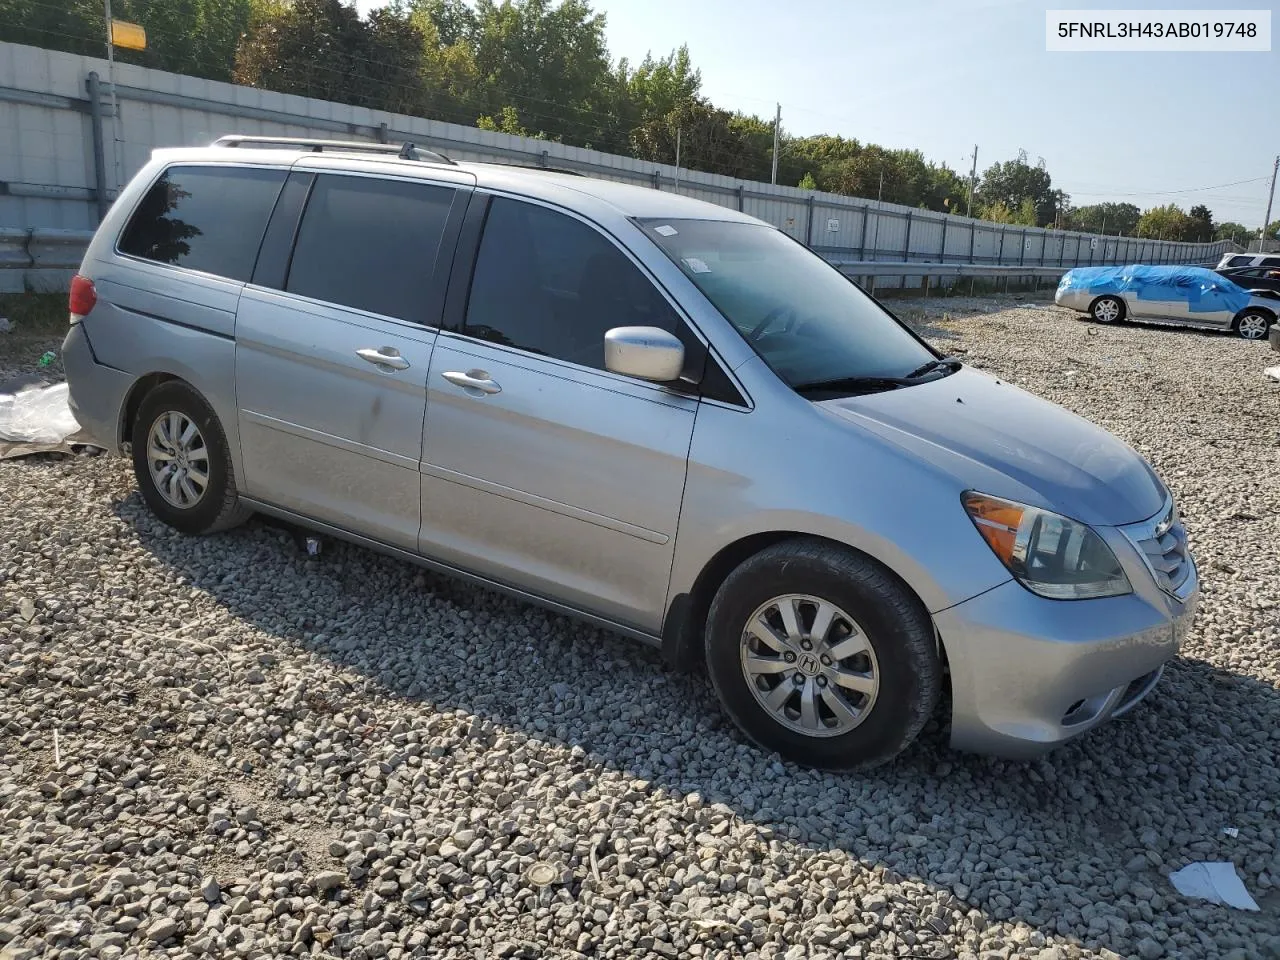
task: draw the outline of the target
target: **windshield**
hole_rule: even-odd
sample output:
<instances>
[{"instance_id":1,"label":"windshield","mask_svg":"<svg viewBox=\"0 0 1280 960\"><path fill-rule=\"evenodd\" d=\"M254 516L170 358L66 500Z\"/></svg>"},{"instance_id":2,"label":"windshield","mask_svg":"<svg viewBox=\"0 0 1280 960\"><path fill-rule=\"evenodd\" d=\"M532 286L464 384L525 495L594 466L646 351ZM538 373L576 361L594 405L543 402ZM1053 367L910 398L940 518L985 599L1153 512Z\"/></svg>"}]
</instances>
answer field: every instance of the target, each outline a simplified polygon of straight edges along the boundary
<instances>
[{"instance_id":1,"label":"windshield","mask_svg":"<svg viewBox=\"0 0 1280 960\"><path fill-rule=\"evenodd\" d=\"M794 387L823 382L867 378L903 378L934 360L935 356L854 284L810 251L769 226L738 222L652 219L640 222L643 230L682 270L785 382Z\"/></svg>"}]
</instances>

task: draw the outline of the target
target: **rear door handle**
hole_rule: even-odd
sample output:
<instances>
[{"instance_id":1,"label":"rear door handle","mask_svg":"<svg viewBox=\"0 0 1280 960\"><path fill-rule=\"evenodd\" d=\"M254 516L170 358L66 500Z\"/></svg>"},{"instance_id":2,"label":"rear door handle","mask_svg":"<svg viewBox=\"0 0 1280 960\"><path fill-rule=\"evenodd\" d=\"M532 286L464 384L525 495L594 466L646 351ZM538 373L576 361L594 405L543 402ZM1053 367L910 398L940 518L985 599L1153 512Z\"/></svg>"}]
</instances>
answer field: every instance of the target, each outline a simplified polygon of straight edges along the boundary
<instances>
[{"instance_id":1,"label":"rear door handle","mask_svg":"<svg viewBox=\"0 0 1280 960\"><path fill-rule=\"evenodd\" d=\"M477 391L483 394L495 394L501 391L500 385L489 377L485 371L473 369L466 372L452 371L445 371L441 374L447 381L471 391Z\"/></svg>"},{"instance_id":2,"label":"rear door handle","mask_svg":"<svg viewBox=\"0 0 1280 960\"><path fill-rule=\"evenodd\" d=\"M397 371L407 369L410 365L409 361L402 357L396 348L386 346L379 348L364 348L356 350L356 355L366 361L382 367Z\"/></svg>"}]
</instances>

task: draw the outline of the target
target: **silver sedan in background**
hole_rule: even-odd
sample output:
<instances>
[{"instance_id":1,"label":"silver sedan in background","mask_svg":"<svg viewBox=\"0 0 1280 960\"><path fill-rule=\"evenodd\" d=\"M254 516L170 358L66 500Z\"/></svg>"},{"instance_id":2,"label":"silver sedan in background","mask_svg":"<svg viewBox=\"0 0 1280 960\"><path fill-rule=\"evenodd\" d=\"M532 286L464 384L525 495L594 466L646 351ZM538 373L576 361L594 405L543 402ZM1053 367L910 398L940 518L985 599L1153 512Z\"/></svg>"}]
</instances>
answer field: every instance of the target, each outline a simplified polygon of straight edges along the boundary
<instances>
[{"instance_id":1,"label":"silver sedan in background","mask_svg":"<svg viewBox=\"0 0 1280 960\"><path fill-rule=\"evenodd\" d=\"M1078 268L1069 271L1062 277L1055 296L1056 304L1089 313L1099 323L1114 323L1128 319L1153 321L1232 331L1247 340L1263 340L1280 316L1280 296L1273 291L1248 290L1210 269L1192 266L1129 266Z\"/></svg>"}]
</instances>

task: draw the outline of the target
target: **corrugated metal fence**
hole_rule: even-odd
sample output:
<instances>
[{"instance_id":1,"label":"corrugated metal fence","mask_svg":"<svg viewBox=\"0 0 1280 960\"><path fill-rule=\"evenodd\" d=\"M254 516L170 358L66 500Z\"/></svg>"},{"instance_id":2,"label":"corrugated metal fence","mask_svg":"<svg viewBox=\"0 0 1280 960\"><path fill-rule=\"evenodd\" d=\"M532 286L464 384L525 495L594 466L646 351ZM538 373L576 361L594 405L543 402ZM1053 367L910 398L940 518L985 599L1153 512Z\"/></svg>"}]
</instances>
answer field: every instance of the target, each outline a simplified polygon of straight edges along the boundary
<instances>
[{"instance_id":1,"label":"corrugated metal fence","mask_svg":"<svg viewBox=\"0 0 1280 960\"><path fill-rule=\"evenodd\" d=\"M594 176L670 190L743 211L780 227L853 275L894 275L893 284L916 285L922 276L977 272L933 269L929 264L1003 265L1024 273L1054 273L1054 268L1115 263L1212 263L1229 247L1229 243L1191 244L1101 236L990 223L885 203L733 179L550 142L495 133L464 126L211 81L128 65L117 65L113 99L105 60L0 42L0 229L0 265L22 269L0 269L0 290L64 285L67 273L29 253L48 244L66 252L70 231L91 231L115 195L156 147L205 144L226 133L412 141L462 160L510 162L568 168ZM918 274L905 276L903 263L921 263Z\"/></svg>"}]
</instances>

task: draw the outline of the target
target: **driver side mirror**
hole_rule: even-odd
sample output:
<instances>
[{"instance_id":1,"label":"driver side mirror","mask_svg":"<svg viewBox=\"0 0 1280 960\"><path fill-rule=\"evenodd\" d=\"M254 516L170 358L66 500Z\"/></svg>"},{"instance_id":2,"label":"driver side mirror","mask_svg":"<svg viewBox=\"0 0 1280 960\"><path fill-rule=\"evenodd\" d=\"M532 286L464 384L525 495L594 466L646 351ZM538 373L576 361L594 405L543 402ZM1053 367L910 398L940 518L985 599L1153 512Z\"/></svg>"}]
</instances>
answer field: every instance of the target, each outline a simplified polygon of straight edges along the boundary
<instances>
[{"instance_id":1,"label":"driver side mirror","mask_svg":"<svg viewBox=\"0 0 1280 960\"><path fill-rule=\"evenodd\" d=\"M684 364L684 347L680 340L672 334L658 327L630 326L612 328L605 333L605 368L611 372L659 383L671 383L680 377Z\"/></svg>"}]
</instances>

